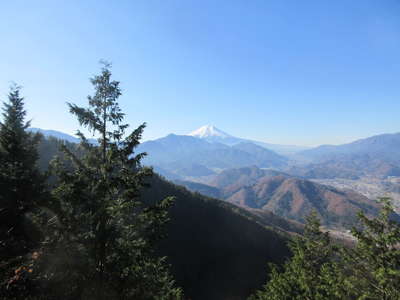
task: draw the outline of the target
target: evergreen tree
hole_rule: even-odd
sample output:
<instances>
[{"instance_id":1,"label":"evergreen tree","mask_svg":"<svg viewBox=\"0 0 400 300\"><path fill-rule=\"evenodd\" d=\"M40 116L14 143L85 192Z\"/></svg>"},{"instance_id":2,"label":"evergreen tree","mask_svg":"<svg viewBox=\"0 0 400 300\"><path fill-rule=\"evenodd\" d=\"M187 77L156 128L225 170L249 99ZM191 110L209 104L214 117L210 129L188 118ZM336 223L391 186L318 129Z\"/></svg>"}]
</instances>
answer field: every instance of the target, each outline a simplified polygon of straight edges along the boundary
<instances>
[{"instance_id":1,"label":"evergreen tree","mask_svg":"<svg viewBox=\"0 0 400 300\"><path fill-rule=\"evenodd\" d=\"M332 290L331 285L334 284L340 285L338 281L342 277L336 278L338 268L333 261L337 250L330 238L328 232L322 233L319 228L320 223L315 213L312 213L307 219L303 236L294 238L290 245L293 256L284 266L281 273L276 265L270 265L271 270L270 279L261 291L257 292L254 296L250 297L251 300L260 300L269 299L273 300L308 299L345 299L339 291Z\"/></svg>"},{"instance_id":2,"label":"evergreen tree","mask_svg":"<svg viewBox=\"0 0 400 300\"><path fill-rule=\"evenodd\" d=\"M382 207L379 216L375 218L368 218L363 212L359 213L360 226L353 228L352 233L355 239L355 246L344 248L331 244L328 233L320 233L318 220L313 216L309 217L305 229L304 237L295 239L291 246L293 257L285 265L281 273L276 266L272 266L271 277L262 291L257 292L251 299L356 299L381 300L400 299L400 224L394 217L396 216L389 198L381 198Z\"/></svg>"},{"instance_id":3,"label":"evergreen tree","mask_svg":"<svg viewBox=\"0 0 400 300\"><path fill-rule=\"evenodd\" d=\"M347 284L355 299L380 299L384 300L393 299L400 299L400 223L392 218L395 214L389 198L381 198L382 207L379 216L375 218L368 218L364 213L360 212L359 217L361 224L361 228L353 228L352 232L357 241L355 249L348 249L343 257L346 262L344 265L349 267L346 273L351 275L346 278Z\"/></svg>"},{"instance_id":4,"label":"evergreen tree","mask_svg":"<svg viewBox=\"0 0 400 300\"><path fill-rule=\"evenodd\" d=\"M175 287L170 275L164 258L158 258L154 252L157 241L163 236L162 226L168 220L167 211L173 199L169 198L151 203L141 203L138 197L147 180L152 174L151 169L142 167L140 163L144 153L134 154L134 150L139 145L145 123L125 137L125 132L128 126L122 123L124 115L121 111L117 101L121 93L119 82L111 80L110 66L105 64L100 74L91 79L95 91L94 95L88 97L89 107L83 108L69 103L70 112L78 118L80 124L99 137L97 145L90 144L84 135L78 131L81 141L83 157L78 157L66 147L62 149L73 165L66 166L61 160L56 160L52 165L58 181L53 193L55 201L51 206L57 217L49 224L53 229L54 236L48 242L36 263L39 276L47 295L54 297L62 295L64 299L181 299L181 290Z\"/></svg>"},{"instance_id":5,"label":"evergreen tree","mask_svg":"<svg viewBox=\"0 0 400 300\"><path fill-rule=\"evenodd\" d=\"M13 283L23 269L21 265L28 253L37 246L40 239L34 223L34 215L44 196L44 178L38 170L36 164L38 157L36 146L40 139L39 135L27 132L30 123L25 121L26 113L24 109L24 100L20 95L20 87L12 85L8 97L8 102L4 103L3 114L3 120L0 124L0 218L0 270L2 295L11 293Z\"/></svg>"}]
</instances>

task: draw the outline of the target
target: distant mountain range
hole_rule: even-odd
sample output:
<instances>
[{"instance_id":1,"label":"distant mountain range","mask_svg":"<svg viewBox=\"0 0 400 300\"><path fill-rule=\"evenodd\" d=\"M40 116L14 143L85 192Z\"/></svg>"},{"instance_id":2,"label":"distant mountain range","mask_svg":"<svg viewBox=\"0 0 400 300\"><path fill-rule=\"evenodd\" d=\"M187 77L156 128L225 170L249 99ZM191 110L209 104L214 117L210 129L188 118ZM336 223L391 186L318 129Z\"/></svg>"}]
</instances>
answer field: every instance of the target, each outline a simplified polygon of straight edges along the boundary
<instances>
[{"instance_id":1,"label":"distant mountain range","mask_svg":"<svg viewBox=\"0 0 400 300\"><path fill-rule=\"evenodd\" d=\"M328 159L345 155L364 155L375 156L379 155L383 159L388 159L396 162L400 162L400 153L398 150L400 146L400 133L393 134L382 134L363 139L358 140L351 143L334 146L335 145L323 145L312 149L304 150L298 154L308 158L309 158L315 161L324 161Z\"/></svg>"},{"instance_id":2,"label":"distant mountain range","mask_svg":"<svg viewBox=\"0 0 400 300\"><path fill-rule=\"evenodd\" d=\"M190 133L187 135L203 139L209 142L215 142L220 143L231 146L241 143L252 143L263 147L273 151L281 155L290 155L309 148L309 147L290 145L285 145L273 144L257 141L235 137L219 129L212 125L205 125Z\"/></svg>"},{"instance_id":3,"label":"distant mountain range","mask_svg":"<svg viewBox=\"0 0 400 300\"><path fill-rule=\"evenodd\" d=\"M400 176L400 133L393 134L384 134L358 140L354 142L337 146L329 145L325 145L300 152L296 154L311 163L301 166L295 166L287 171L291 173L309 178L321 178L325 179L338 178L344 178L355 179L365 176L371 176L381 178L385 178L389 176Z\"/></svg>"},{"instance_id":4,"label":"distant mountain range","mask_svg":"<svg viewBox=\"0 0 400 300\"><path fill-rule=\"evenodd\" d=\"M158 170L162 170L160 174L175 174L176 178L193 176L197 177L210 175L217 171L225 169L255 165L262 168L281 168L286 166L287 158L265 148L249 142L242 142L231 146L216 142L209 142L203 139L191 136L171 134L165 137L155 140L142 143L138 148L138 152L146 152L148 155L143 162L148 165L152 165ZM171 178L171 175L166 177Z\"/></svg>"},{"instance_id":5,"label":"distant mountain range","mask_svg":"<svg viewBox=\"0 0 400 300\"><path fill-rule=\"evenodd\" d=\"M166 137L142 143L138 148L137 152L147 152L148 156L144 160L145 164L154 166L155 171L169 179L192 190L212 197L221 199L249 209L273 212L275 215L297 221L304 222L304 216L314 209L318 212L325 225L334 226L353 222L356 211L362 208L372 215L376 210L375 203L358 193L348 190L344 191L312 182L306 179L335 179L346 178L355 179L367 176L378 178L385 178L389 176L400 176L400 154L395 150L400 148L400 134L386 134L356 141L348 144L336 146L322 146L296 153L308 164L294 162L275 152L247 140L236 138L212 126L205 126L188 135L177 135L171 134ZM56 131L32 128L31 131L40 132L46 136L50 136L76 143L78 139ZM40 150L45 153L46 149Z\"/></svg>"},{"instance_id":6,"label":"distant mountain range","mask_svg":"<svg viewBox=\"0 0 400 300\"><path fill-rule=\"evenodd\" d=\"M43 134L43 136L48 137L53 137L61 140L65 140L72 143L79 143L80 141L79 139L75 137L65 133L59 131L43 129L39 128L30 128L27 130L31 132L38 133L36 132Z\"/></svg>"},{"instance_id":7,"label":"distant mountain range","mask_svg":"<svg viewBox=\"0 0 400 300\"><path fill-rule=\"evenodd\" d=\"M267 170L262 170L254 166L250 167L228 170L224 171L210 179L207 185L198 183L190 183L183 181L177 182L192 190L219 198L234 204L251 209L260 209L269 211L278 216L301 222L305 222L305 217L312 211L316 211L321 219L323 224L330 226L343 226L354 224L358 210L364 210L368 215L376 215L378 207L377 203L358 193L348 190L340 190L313 182L308 180L297 178L277 171Z\"/></svg>"},{"instance_id":8,"label":"distant mountain range","mask_svg":"<svg viewBox=\"0 0 400 300\"><path fill-rule=\"evenodd\" d=\"M80 139L71 135L58 131L54 130L50 130L38 128L36 128L30 127L32 128L28 128L28 131L36 133L40 133L44 136L48 138L49 137L53 137L60 140L64 140L69 142L72 143L79 143L80 141ZM88 139L91 143L95 143L97 142L96 139Z\"/></svg>"},{"instance_id":9,"label":"distant mountain range","mask_svg":"<svg viewBox=\"0 0 400 300\"><path fill-rule=\"evenodd\" d=\"M257 141L235 137L219 129L212 125L205 125L194 131L188 134L188 136L191 136L211 142L215 142L230 146L235 145L241 143L252 143L274 151L282 155L287 155L291 154L296 153L303 150L309 149L309 147L290 145L285 145L273 144ZM37 128L32 128L27 129L30 131L43 133L42 134L47 137L51 136L60 139L75 143L79 143L79 139L73 136L59 131Z\"/></svg>"},{"instance_id":10,"label":"distant mountain range","mask_svg":"<svg viewBox=\"0 0 400 300\"><path fill-rule=\"evenodd\" d=\"M148 155L143 162L154 167L162 175L170 179L181 179L189 177L195 177L212 175L217 171L225 169L254 165L264 168L281 168L286 166L287 158L271 150L244 139L235 138L219 130L212 126L208 126L200 129L190 135L179 135L171 134L165 137L151 141L143 142L137 149L138 152L146 152ZM48 137L53 137L73 143L78 143L79 139L70 135L58 131L36 128L28 129L33 132L39 132ZM223 141L223 143L217 141Z\"/></svg>"},{"instance_id":11,"label":"distant mountain range","mask_svg":"<svg viewBox=\"0 0 400 300\"><path fill-rule=\"evenodd\" d=\"M151 141L144 142L139 146L138 151L148 152L149 156L145 160L146 164L154 166L155 170L167 178L185 180L194 177L210 176L223 170L255 165L260 168L278 169L299 177L314 179L332 179L337 178L356 179L368 176L378 178L386 178L390 176L400 176L400 133L379 135L342 145L325 145L305 150L301 147L269 144L235 137L211 125L206 125L186 135L177 135L171 134L165 137ZM74 143L80 142L78 138L58 131L35 128L29 128L34 132L40 132L47 137L51 136ZM281 153L290 153L289 158ZM96 142L93 138L91 141Z\"/></svg>"}]
</instances>

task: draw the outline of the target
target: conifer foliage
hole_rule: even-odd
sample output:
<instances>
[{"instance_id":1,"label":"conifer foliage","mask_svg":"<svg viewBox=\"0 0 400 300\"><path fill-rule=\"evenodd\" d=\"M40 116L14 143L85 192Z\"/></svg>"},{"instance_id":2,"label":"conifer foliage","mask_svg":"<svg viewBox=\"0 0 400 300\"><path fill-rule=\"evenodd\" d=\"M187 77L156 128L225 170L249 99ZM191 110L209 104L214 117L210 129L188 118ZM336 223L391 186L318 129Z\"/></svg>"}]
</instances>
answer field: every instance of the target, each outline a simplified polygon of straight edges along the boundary
<instances>
[{"instance_id":1,"label":"conifer foliage","mask_svg":"<svg viewBox=\"0 0 400 300\"><path fill-rule=\"evenodd\" d=\"M334 267L332 260L335 255L336 249L327 232L324 233L319 230L320 223L315 213L308 216L303 236L294 238L290 245L293 256L284 266L281 273L275 265L270 265L271 270L270 279L264 287L264 290L257 293L250 299L254 300L271 299L275 300L306 299L341 299L332 296L326 287L329 283L330 279L330 274Z\"/></svg>"},{"instance_id":2,"label":"conifer foliage","mask_svg":"<svg viewBox=\"0 0 400 300\"><path fill-rule=\"evenodd\" d=\"M346 278L351 288L352 294L358 297L357 299L380 299L384 300L395 299L400 299L400 225L398 221L394 219L394 211L389 198L381 198L382 208L378 218L371 219L367 218L361 211L359 214L359 218L362 224L361 228L354 228L352 232L357 241L356 249L349 249L345 254L346 266L356 266L356 268L352 268L345 273L352 275Z\"/></svg>"},{"instance_id":3,"label":"conifer foliage","mask_svg":"<svg viewBox=\"0 0 400 300\"><path fill-rule=\"evenodd\" d=\"M25 121L26 113L24 106L24 100L20 95L20 86L12 85L8 97L8 101L4 103L3 112L3 120L0 124L0 218L0 281L2 294L11 293L12 278L17 278L20 272L16 271L30 251L38 245L40 237L34 220L34 216L44 197L44 178L38 170L36 164L38 157L36 149L40 136L26 131L30 123Z\"/></svg>"},{"instance_id":4,"label":"conifer foliage","mask_svg":"<svg viewBox=\"0 0 400 300\"><path fill-rule=\"evenodd\" d=\"M94 95L88 97L89 107L83 108L69 103L70 112L78 118L80 124L99 137L97 145L90 144L83 134L79 132L84 155L80 159L66 147L62 149L73 164L72 168L60 160L53 161L53 169L57 178L57 183L53 191L54 200L52 206L56 219L50 224L53 229L53 235L43 250L42 257L37 263L44 289L52 296L62 295L63 299L181 299L181 290L175 287L163 258L156 257L154 251L156 243L162 235L162 226L167 220L167 210L173 199L169 198L149 204L140 202L138 197L141 189L146 185L146 179L153 174L150 169L141 166L140 162L144 154L134 154L135 148L139 143L145 123L126 136L127 125L122 123L124 116L117 101L121 93L119 82L111 80L110 65L104 64L100 75L95 76L91 81L94 87Z\"/></svg>"},{"instance_id":5,"label":"conifer foliage","mask_svg":"<svg viewBox=\"0 0 400 300\"><path fill-rule=\"evenodd\" d=\"M257 292L249 299L253 300L280 299L308 299L312 300L327 299L358 299L378 300L400 299L400 223L394 219L395 213L388 198L379 199L382 204L381 213L375 218L368 218L360 211L359 216L360 223L358 227L354 227L352 232L355 242L355 247L343 247L332 242L327 233L322 233L319 228L319 223L315 216L309 216L303 237L295 239L291 246L293 256L285 265L281 273L276 266L272 266L272 271L269 280L261 291Z\"/></svg>"}]
</instances>

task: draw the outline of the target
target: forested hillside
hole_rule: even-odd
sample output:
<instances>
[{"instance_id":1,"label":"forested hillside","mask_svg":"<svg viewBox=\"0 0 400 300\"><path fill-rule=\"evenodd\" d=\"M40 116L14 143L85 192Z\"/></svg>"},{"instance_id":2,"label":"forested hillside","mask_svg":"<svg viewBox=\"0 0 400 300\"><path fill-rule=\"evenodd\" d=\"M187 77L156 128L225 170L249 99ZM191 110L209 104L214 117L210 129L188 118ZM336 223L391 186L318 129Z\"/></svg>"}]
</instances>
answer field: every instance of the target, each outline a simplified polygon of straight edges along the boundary
<instances>
[{"instance_id":1,"label":"forested hillside","mask_svg":"<svg viewBox=\"0 0 400 300\"><path fill-rule=\"evenodd\" d=\"M151 187L143 192L144 199L159 199L167 195L176 197L174 205L170 210L170 220L166 228L166 237L160 244L160 254L167 256L172 268L172 273L177 281L178 285L183 287L186 295L191 299L245 299L249 294L266 280L267 272L266 267L268 262L275 262L280 264L290 255L287 246L288 235L282 234L282 230L274 230L272 226L268 229L257 223L255 219L244 211L228 203L189 192L185 188L173 185L155 176L152 181Z\"/></svg>"},{"instance_id":2,"label":"forested hillside","mask_svg":"<svg viewBox=\"0 0 400 300\"><path fill-rule=\"evenodd\" d=\"M161 177L155 174L149 182L150 186L141 190L143 201L149 204L159 199L163 199L169 196L175 197L174 203L169 210L169 220L164 231L165 237L160 243L158 251L161 256L166 256L178 285L184 289L185 295L192 299L244 299L253 291L260 287L267 278L266 266L270 261L281 265L290 254L287 244L291 231L300 231L301 229L282 220L278 222L276 216L254 215L242 209L223 201L206 197L200 194L191 192L180 186L168 182ZM59 146L66 142L53 138L42 139L39 145L39 160L42 166L47 166L59 151ZM74 151L78 150L78 144L66 143Z\"/></svg>"}]
</instances>

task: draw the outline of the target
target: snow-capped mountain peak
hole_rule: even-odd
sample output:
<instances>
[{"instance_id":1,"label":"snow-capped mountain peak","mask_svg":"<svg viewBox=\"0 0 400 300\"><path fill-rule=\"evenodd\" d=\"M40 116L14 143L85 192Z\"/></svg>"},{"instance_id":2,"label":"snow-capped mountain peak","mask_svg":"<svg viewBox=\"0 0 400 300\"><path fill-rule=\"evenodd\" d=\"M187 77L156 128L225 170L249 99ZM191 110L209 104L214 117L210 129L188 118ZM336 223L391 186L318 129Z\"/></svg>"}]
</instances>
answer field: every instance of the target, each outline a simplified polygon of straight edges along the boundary
<instances>
[{"instance_id":1,"label":"snow-capped mountain peak","mask_svg":"<svg viewBox=\"0 0 400 300\"><path fill-rule=\"evenodd\" d=\"M231 137L230 135L226 133L212 125L205 125L190 133L188 135L200 138L216 137L225 138Z\"/></svg>"}]
</instances>

